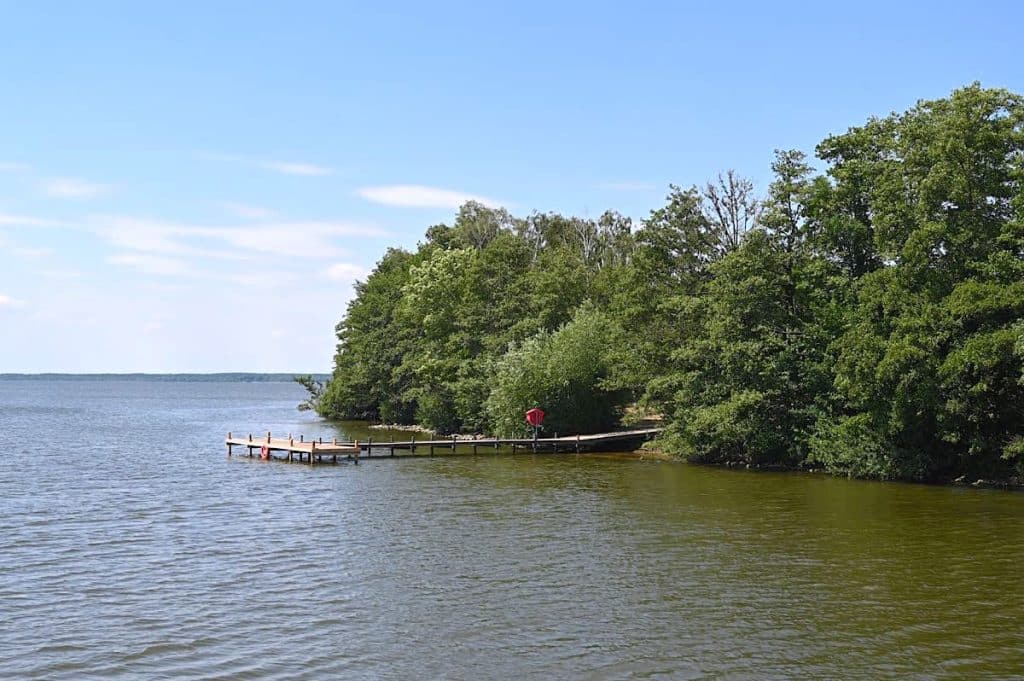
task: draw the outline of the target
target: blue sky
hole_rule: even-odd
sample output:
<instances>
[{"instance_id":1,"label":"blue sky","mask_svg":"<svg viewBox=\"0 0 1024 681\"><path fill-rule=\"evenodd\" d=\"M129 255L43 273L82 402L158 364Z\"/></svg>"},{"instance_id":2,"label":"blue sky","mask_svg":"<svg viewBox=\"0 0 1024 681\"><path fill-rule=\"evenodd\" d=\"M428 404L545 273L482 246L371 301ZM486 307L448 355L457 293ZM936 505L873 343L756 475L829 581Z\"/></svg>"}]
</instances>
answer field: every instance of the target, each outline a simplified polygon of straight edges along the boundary
<instances>
[{"instance_id":1,"label":"blue sky","mask_svg":"<svg viewBox=\"0 0 1024 681\"><path fill-rule=\"evenodd\" d=\"M1019 43L1024 11L1018 3L930 2L927 9L892 2L824 3L395 3L376 7L338 2L39 2L0 3L0 372L87 371L327 371L334 349L333 329L352 294L352 280L364 276L389 245L413 247L428 225L450 220L461 200L474 197L524 215L534 210L596 216L609 207L640 219L662 201L668 184L700 183L731 167L765 187L773 148L812 149L825 136L972 82L1024 92L1024 60Z\"/></svg>"}]
</instances>

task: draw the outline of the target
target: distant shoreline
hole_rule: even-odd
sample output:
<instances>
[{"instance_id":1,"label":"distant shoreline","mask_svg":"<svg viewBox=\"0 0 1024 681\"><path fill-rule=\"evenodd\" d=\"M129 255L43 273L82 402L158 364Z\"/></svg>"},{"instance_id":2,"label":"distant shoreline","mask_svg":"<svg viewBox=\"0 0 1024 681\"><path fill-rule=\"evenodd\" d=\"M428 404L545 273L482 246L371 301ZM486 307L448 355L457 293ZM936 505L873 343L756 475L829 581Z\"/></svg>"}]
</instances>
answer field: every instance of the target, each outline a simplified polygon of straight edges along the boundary
<instances>
[{"instance_id":1,"label":"distant shoreline","mask_svg":"<svg viewBox=\"0 0 1024 681\"><path fill-rule=\"evenodd\" d=\"M176 382L290 382L298 375L309 375L309 372L281 373L232 372L218 372L214 373L41 373L0 373L0 381L143 381ZM323 381L329 378L330 374L312 374L314 379Z\"/></svg>"}]
</instances>

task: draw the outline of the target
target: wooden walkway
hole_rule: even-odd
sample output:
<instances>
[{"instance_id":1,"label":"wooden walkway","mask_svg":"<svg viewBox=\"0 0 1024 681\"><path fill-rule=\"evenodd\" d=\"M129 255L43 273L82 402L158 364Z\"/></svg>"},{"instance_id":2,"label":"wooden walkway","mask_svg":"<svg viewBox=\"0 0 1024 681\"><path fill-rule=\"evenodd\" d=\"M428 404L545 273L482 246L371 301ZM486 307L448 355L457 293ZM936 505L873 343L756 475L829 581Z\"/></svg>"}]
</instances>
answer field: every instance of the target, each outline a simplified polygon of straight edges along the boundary
<instances>
[{"instance_id":1,"label":"wooden walkway","mask_svg":"<svg viewBox=\"0 0 1024 681\"><path fill-rule=\"evenodd\" d=\"M270 460L300 461L312 464L321 463L357 462L364 459L409 458L460 454L498 453L509 450L513 453L574 453L596 451L630 451L662 431L659 427L595 434L548 438L525 438L439 439L377 442L372 440L351 442L325 441L321 438L307 441L302 435L297 440L290 435L286 438L274 438L269 432L264 436L235 437L229 431L225 441L229 458L233 453L233 447L246 447L247 456Z\"/></svg>"}]
</instances>

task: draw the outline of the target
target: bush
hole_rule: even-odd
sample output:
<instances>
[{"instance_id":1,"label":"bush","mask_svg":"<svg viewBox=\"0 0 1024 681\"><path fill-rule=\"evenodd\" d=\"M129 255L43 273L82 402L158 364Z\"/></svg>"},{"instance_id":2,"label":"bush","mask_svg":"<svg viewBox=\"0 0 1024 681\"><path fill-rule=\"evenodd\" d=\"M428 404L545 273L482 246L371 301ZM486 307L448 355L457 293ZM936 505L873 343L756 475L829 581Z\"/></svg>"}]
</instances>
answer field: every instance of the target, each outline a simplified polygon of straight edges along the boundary
<instances>
[{"instance_id":1,"label":"bush","mask_svg":"<svg viewBox=\"0 0 1024 681\"><path fill-rule=\"evenodd\" d=\"M550 433L570 434L598 432L614 428L618 423L619 412L626 399L625 392L605 389L604 382L609 369L605 347L611 323L604 314L589 308L577 310L572 320L553 333L542 332L509 351L497 362L494 387L487 401L487 410L495 431L502 435L528 435L531 431L523 416L528 409L538 407L546 412L544 430Z\"/></svg>"},{"instance_id":2,"label":"bush","mask_svg":"<svg viewBox=\"0 0 1024 681\"><path fill-rule=\"evenodd\" d=\"M835 420L824 419L818 423L815 432L810 439L810 452L807 463L811 465L821 465L830 473L862 478L923 480L926 476L929 458L922 452L914 452L902 449L883 436L868 414L859 414Z\"/></svg>"}]
</instances>

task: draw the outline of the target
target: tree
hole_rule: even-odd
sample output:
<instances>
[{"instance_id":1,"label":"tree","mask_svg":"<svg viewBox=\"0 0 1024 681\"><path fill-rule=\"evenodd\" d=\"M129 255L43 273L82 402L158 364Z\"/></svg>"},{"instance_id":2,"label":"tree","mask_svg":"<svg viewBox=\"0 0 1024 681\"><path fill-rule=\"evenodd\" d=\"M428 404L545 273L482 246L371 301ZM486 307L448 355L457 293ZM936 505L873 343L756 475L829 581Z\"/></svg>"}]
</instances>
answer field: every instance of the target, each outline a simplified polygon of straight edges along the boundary
<instances>
[{"instance_id":1,"label":"tree","mask_svg":"<svg viewBox=\"0 0 1024 681\"><path fill-rule=\"evenodd\" d=\"M715 182L708 182L703 192L703 197L705 204L704 212L718 238L719 249L724 254L738 248L744 235L758 223L761 210L760 202L753 194L754 188L752 182L739 176L731 168L724 176L719 172Z\"/></svg>"},{"instance_id":2,"label":"tree","mask_svg":"<svg viewBox=\"0 0 1024 681\"><path fill-rule=\"evenodd\" d=\"M664 448L698 461L815 466L850 475L917 479L1024 474L1024 98L976 84L830 137L816 147L825 172L817 177L801 151L776 151L772 164L773 179L764 198L755 196L752 183L729 170L701 188L671 185L666 200L635 229L630 219L609 210L596 219L537 212L523 219L472 201L461 207L452 225L433 225L415 252L389 251L357 292L341 325L333 378L322 391L311 381L309 406L328 416L423 423L444 432L523 431L522 412L535 404L549 409L551 429L566 432L613 427L625 399L661 410L667 418Z\"/></svg>"},{"instance_id":3,"label":"tree","mask_svg":"<svg viewBox=\"0 0 1024 681\"><path fill-rule=\"evenodd\" d=\"M486 405L494 428L501 435L526 435L529 431L524 419L525 411L537 406L547 411L545 430L562 434L599 432L613 428L618 421L618 413L624 402L624 395L619 391L607 389L604 383L609 367L605 351L605 340L609 321L606 315L592 308L585 307L578 310L569 322L554 332L543 331L510 350L496 363L494 385Z\"/></svg>"},{"instance_id":4,"label":"tree","mask_svg":"<svg viewBox=\"0 0 1024 681\"><path fill-rule=\"evenodd\" d=\"M775 175L761 214L761 224L745 234L738 246L708 268L709 279L700 289L680 301L681 321L688 331L659 381L673 417L663 442L696 461L797 465L803 460L817 414L828 399L830 376L824 352L830 335L835 332L836 321L828 285L829 265L814 254L808 236L811 223L804 217L802 205L810 183L810 169L799 152L777 152L772 168Z\"/></svg>"},{"instance_id":5,"label":"tree","mask_svg":"<svg viewBox=\"0 0 1024 681\"><path fill-rule=\"evenodd\" d=\"M425 256L396 249L389 249L365 282L356 282L356 297L349 304L346 316L336 329L338 342L332 378L318 403L317 412L329 418L383 420L388 422L411 423L414 415L415 405L404 400L407 378L396 372L406 354L415 347L415 339L410 331L395 315L402 298L402 290L408 279L411 268Z\"/></svg>"},{"instance_id":6,"label":"tree","mask_svg":"<svg viewBox=\"0 0 1024 681\"><path fill-rule=\"evenodd\" d=\"M858 282L847 330L835 343L837 358L835 383L841 407L834 419L823 423L813 457L837 471L893 477L925 478L958 474L1003 476L1024 469L1020 444L1024 430L1019 343L1024 255L1019 235L1024 217L1021 180L1024 175L1024 100L1004 90L986 90L976 84L954 92L948 99L921 102L910 110L828 140L829 154L839 161L831 194L859 206L856 219L872 237L883 264L866 272ZM854 444L868 432L875 450L886 454L867 470Z\"/></svg>"},{"instance_id":7,"label":"tree","mask_svg":"<svg viewBox=\"0 0 1024 681\"><path fill-rule=\"evenodd\" d=\"M323 382L316 380L310 375L300 375L293 378L294 381L303 387L307 391L308 397L302 402L297 407L299 411L319 411L320 406L320 402L324 394L325 386Z\"/></svg>"}]
</instances>

